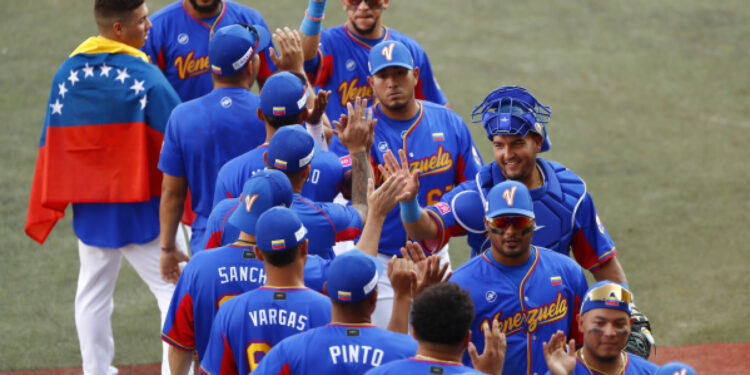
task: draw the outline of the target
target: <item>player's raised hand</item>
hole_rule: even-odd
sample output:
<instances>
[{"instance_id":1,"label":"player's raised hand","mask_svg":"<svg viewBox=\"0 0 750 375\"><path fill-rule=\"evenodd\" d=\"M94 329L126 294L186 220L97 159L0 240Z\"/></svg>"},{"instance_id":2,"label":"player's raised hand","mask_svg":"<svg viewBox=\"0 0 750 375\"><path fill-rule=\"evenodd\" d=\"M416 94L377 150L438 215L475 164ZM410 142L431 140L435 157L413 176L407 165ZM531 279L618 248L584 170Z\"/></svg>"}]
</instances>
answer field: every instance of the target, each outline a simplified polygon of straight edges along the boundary
<instances>
[{"instance_id":1,"label":"player's raised hand","mask_svg":"<svg viewBox=\"0 0 750 375\"><path fill-rule=\"evenodd\" d=\"M399 258L394 255L388 263L388 276L393 288L394 298L412 298L415 287L416 287L417 277L413 262L407 258Z\"/></svg>"},{"instance_id":2,"label":"player's raised hand","mask_svg":"<svg viewBox=\"0 0 750 375\"><path fill-rule=\"evenodd\" d=\"M176 284L181 273L180 263L189 261L189 257L178 249L175 248L168 252L162 250L160 257L160 266L161 276L164 281L174 284Z\"/></svg>"},{"instance_id":3,"label":"player's raised hand","mask_svg":"<svg viewBox=\"0 0 750 375\"><path fill-rule=\"evenodd\" d=\"M327 107L328 100L330 96L331 92L330 90L320 90L317 94L313 103L312 109L309 110L309 114L306 122L310 124L317 124L321 122L321 119L324 114Z\"/></svg>"},{"instance_id":4,"label":"player's raised hand","mask_svg":"<svg viewBox=\"0 0 750 375\"><path fill-rule=\"evenodd\" d=\"M269 55L273 63L279 70L296 71L304 74L304 60L300 30L292 30L288 27L284 27L284 30L277 28L272 37L279 49L278 54L274 47L270 47Z\"/></svg>"},{"instance_id":5,"label":"player's raised hand","mask_svg":"<svg viewBox=\"0 0 750 375\"><path fill-rule=\"evenodd\" d=\"M415 291L415 296L429 286L445 281L451 277L452 273L447 271L451 263L447 262L441 267L440 264L440 256L436 255L426 256L421 246L416 242L408 241L406 247L401 247L401 253L404 258L410 258L414 261L417 272L417 283Z\"/></svg>"},{"instance_id":6,"label":"player's raised hand","mask_svg":"<svg viewBox=\"0 0 750 375\"><path fill-rule=\"evenodd\" d=\"M389 213L393 210L398 202L396 198L398 194L402 189L404 184L404 180L403 176L391 176L384 181L376 190L374 187L374 182L372 179L368 179L368 186L367 199L369 210L368 212L370 212L384 218Z\"/></svg>"},{"instance_id":7,"label":"player's raised hand","mask_svg":"<svg viewBox=\"0 0 750 375\"><path fill-rule=\"evenodd\" d=\"M367 145L371 143L372 133L374 130L374 124L377 120L373 119L372 109L367 107L367 99L356 97L353 106L351 102L347 103L348 114L345 121L347 125L343 125L343 115L338 123L334 122L337 128L339 138L341 142L349 151L352 154L369 150Z\"/></svg>"},{"instance_id":8,"label":"player's raised hand","mask_svg":"<svg viewBox=\"0 0 750 375\"><path fill-rule=\"evenodd\" d=\"M419 188L419 181L418 177L419 169L415 167L414 171L409 172L409 163L405 152L402 148L399 152L400 163L389 149L384 156L385 167L379 163L378 168L380 173L387 177L393 174L403 175L406 178L404 186L401 192L397 198L399 202L405 202L413 200L417 195Z\"/></svg>"},{"instance_id":9,"label":"player's raised hand","mask_svg":"<svg viewBox=\"0 0 750 375\"><path fill-rule=\"evenodd\" d=\"M575 349L575 340L571 339L568 343L566 352L565 341L565 333L559 329L557 332L552 335L549 342L543 342L543 350L546 363L551 374L556 375L567 375L572 374L576 366Z\"/></svg>"},{"instance_id":10,"label":"player's raised hand","mask_svg":"<svg viewBox=\"0 0 750 375\"><path fill-rule=\"evenodd\" d=\"M499 375L502 373L507 346L506 338L504 334L500 329L498 320L494 320L491 329L488 324L484 324L482 328L485 336L485 345L483 354L479 355L474 344L470 342L468 350L471 361L475 369L488 374Z\"/></svg>"}]
</instances>

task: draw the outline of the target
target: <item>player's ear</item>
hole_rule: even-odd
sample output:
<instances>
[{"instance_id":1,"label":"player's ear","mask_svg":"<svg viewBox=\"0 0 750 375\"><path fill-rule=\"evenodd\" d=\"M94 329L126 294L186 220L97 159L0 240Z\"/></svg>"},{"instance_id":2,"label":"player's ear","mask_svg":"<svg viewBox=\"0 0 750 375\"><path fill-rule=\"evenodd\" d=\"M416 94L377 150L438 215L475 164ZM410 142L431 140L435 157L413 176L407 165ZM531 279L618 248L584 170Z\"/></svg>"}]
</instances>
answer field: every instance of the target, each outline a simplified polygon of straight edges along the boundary
<instances>
[{"instance_id":1,"label":"player's ear","mask_svg":"<svg viewBox=\"0 0 750 375\"><path fill-rule=\"evenodd\" d=\"M540 153L542 148L543 140L541 136L535 133L530 133L532 134L532 138L534 139L536 147L536 153Z\"/></svg>"},{"instance_id":2,"label":"player's ear","mask_svg":"<svg viewBox=\"0 0 750 375\"><path fill-rule=\"evenodd\" d=\"M415 88L419 80L419 72L420 72L418 67L414 67L411 72L415 80L414 86L415 84Z\"/></svg>"},{"instance_id":3,"label":"player's ear","mask_svg":"<svg viewBox=\"0 0 750 375\"><path fill-rule=\"evenodd\" d=\"M468 345L471 339L471 330L469 329L466 334L462 342L462 347L466 348Z\"/></svg>"},{"instance_id":4,"label":"player's ear","mask_svg":"<svg viewBox=\"0 0 750 375\"><path fill-rule=\"evenodd\" d=\"M259 106L256 111L258 119L263 122L266 122L266 118L262 111L261 110Z\"/></svg>"},{"instance_id":5,"label":"player's ear","mask_svg":"<svg viewBox=\"0 0 750 375\"><path fill-rule=\"evenodd\" d=\"M308 239L304 239L303 242L300 243L299 255L305 260L307 259L308 251L308 246L309 242Z\"/></svg>"},{"instance_id":6,"label":"player's ear","mask_svg":"<svg viewBox=\"0 0 750 375\"><path fill-rule=\"evenodd\" d=\"M367 78L368 83L372 88L373 86L373 79L371 75L370 74Z\"/></svg>"},{"instance_id":7,"label":"player's ear","mask_svg":"<svg viewBox=\"0 0 750 375\"><path fill-rule=\"evenodd\" d=\"M255 253L257 259L261 261L264 261L264 258L262 252L259 248L256 247L254 250L254 254Z\"/></svg>"},{"instance_id":8,"label":"player's ear","mask_svg":"<svg viewBox=\"0 0 750 375\"><path fill-rule=\"evenodd\" d=\"M583 319L581 314L580 313L576 315L576 319L578 326L578 328L579 332L583 333L584 332L583 323Z\"/></svg>"}]
</instances>

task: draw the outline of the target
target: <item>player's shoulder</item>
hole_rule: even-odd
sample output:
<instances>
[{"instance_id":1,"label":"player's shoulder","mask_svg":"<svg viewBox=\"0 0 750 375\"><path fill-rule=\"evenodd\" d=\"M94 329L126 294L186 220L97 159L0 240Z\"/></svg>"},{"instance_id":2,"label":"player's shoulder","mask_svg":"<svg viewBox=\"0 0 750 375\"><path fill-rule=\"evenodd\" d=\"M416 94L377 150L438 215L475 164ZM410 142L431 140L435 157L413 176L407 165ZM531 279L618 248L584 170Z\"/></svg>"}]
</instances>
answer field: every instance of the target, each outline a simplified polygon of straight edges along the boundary
<instances>
[{"instance_id":1,"label":"player's shoulder","mask_svg":"<svg viewBox=\"0 0 750 375\"><path fill-rule=\"evenodd\" d=\"M454 271L449 281L455 282L461 285L462 284L468 281L476 279L476 269L484 267L489 263L483 258L487 254L481 254L468 260Z\"/></svg>"},{"instance_id":2,"label":"player's shoulder","mask_svg":"<svg viewBox=\"0 0 750 375\"><path fill-rule=\"evenodd\" d=\"M386 26L388 30L388 37L389 39L398 41L402 43L414 53L416 51L420 53L424 53L424 50L419 42L415 39L410 36L395 29Z\"/></svg>"},{"instance_id":3,"label":"player's shoulder","mask_svg":"<svg viewBox=\"0 0 750 375\"><path fill-rule=\"evenodd\" d=\"M224 0L227 7L227 12L231 12L236 14L240 14L251 19L256 22L259 22L263 20L261 13L255 9L250 7L246 5L235 2L228 0Z\"/></svg>"},{"instance_id":4,"label":"player's shoulder","mask_svg":"<svg viewBox=\"0 0 750 375\"><path fill-rule=\"evenodd\" d=\"M184 10L182 8L181 0L179 0L171 3L150 15L149 19L154 27L160 26L162 24L167 22L174 17L184 14Z\"/></svg>"},{"instance_id":5,"label":"player's shoulder","mask_svg":"<svg viewBox=\"0 0 750 375\"><path fill-rule=\"evenodd\" d=\"M625 352L628 357L628 374L636 374L640 375L653 374L658 370L659 366L637 355L631 353Z\"/></svg>"},{"instance_id":6,"label":"player's shoulder","mask_svg":"<svg viewBox=\"0 0 750 375\"><path fill-rule=\"evenodd\" d=\"M558 180L562 183L584 184L582 178L574 172L559 162L553 161L538 157L537 159L538 163L542 166L547 174L553 173Z\"/></svg>"},{"instance_id":7,"label":"player's shoulder","mask_svg":"<svg viewBox=\"0 0 750 375\"><path fill-rule=\"evenodd\" d=\"M540 262L544 262L548 266L559 269L564 270L575 272L583 272L582 269L574 259L566 254L563 254L544 247L534 246L538 249L538 253L540 258Z\"/></svg>"}]
</instances>

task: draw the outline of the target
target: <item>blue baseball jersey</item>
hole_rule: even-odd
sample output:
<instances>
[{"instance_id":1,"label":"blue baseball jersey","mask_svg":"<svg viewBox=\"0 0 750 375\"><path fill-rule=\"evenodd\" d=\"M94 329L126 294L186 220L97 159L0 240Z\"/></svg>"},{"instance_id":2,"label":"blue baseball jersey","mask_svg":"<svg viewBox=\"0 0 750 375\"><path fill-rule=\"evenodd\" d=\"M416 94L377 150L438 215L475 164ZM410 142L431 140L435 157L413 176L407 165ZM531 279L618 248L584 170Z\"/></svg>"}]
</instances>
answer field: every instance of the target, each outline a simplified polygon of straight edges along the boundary
<instances>
[{"instance_id":1,"label":"blue baseball jersey","mask_svg":"<svg viewBox=\"0 0 750 375\"><path fill-rule=\"evenodd\" d=\"M141 51L122 43L99 36L88 38L61 65L54 77L42 129L26 227L27 233L41 244L63 214L68 203L73 203L73 229L81 241L92 246L118 248L129 244L150 242L159 235L158 213L161 179L157 166L158 151L170 112L180 102L175 92L156 68L146 62L147 58Z\"/></svg>"},{"instance_id":2,"label":"blue baseball jersey","mask_svg":"<svg viewBox=\"0 0 750 375\"><path fill-rule=\"evenodd\" d=\"M374 106L374 112L379 124L375 128L374 143L371 152L372 163L385 165L384 156L388 149L398 156L398 150L405 149L411 171L419 168L419 186L418 198L420 205L425 206L439 202L442 195L464 181L473 179L483 163L464 121L453 111L445 107L418 100L419 110L415 118L405 121L396 121L389 118L380 110L380 104ZM406 244L407 236L401 222L399 206L387 215L383 228L378 252L401 255L398 250ZM376 180L380 183L384 178L374 165Z\"/></svg>"},{"instance_id":3,"label":"blue baseball jersey","mask_svg":"<svg viewBox=\"0 0 750 375\"><path fill-rule=\"evenodd\" d=\"M200 361L202 359L209 339L211 325L220 306L229 299L247 291L255 289L265 284L266 276L263 262L255 258L254 247L230 245L196 254L185 267L177 283L162 331L162 340L180 349L188 351L195 350Z\"/></svg>"},{"instance_id":4,"label":"blue baseball jersey","mask_svg":"<svg viewBox=\"0 0 750 375\"><path fill-rule=\"evenodd\" d=\"M616 375L650 375L655 374L658 369L657 365L631 353L623 352L626 356L625 364L622 371ZM594 368L587 367L581 359L580 354L581 350L579 349L576 354L577 363L572 375L606 375L605 373L601 372ZM551 374L548 370L547 375Z\"/></svg>"},{"instance_id":5,"label":"blue baseball jersey","mask_svg":"<svg viewBox=\"0 0 750 375\"><path fill-rule=\"evenodd\" d=\"M367 80L369 73L368 60L371 47L384 40L394 40L402 42L410 50L415 66L419 68L420 72L415 94L418 99L424 99L442 105L447 104L447 99L435 80L429 60L422 47L412 38L388 27L383 27L383 38L371 40L358 37L349 31L345 25L322 30L320 37L320 44L317 56L312 60L306 61L305 68L310 76L312 81L318 88L331 91L326 112L331 121L338 120L341 114L347 114L346 103L358 97L366 98L370 102L374 102L374 93Z\"/></svg>"},{"instance_id":6,"label":"blue baseball jersey","mask_svg":"<svg viewBox=\"0 0 750 375\"><path fill-rule=\"evenodd\" d=\"M333 323L317 328L287 338L275 346L265 355L264 359L254 373L271 375L284 374L288 375L313 373L324 374L363 374L370 369L395 360L407 358L416 354L417 342L409 336L384 330L371 325L338 324Z\"/></svg>"},{"instance_id":7,"label":"blue baseball jersey","mask_svg":"<svg viewBox=\"0 0 750 375\"><path fill-rule=\"evenodd\" d=\"M349 157L340 157L331 152L322 150L316 142L314 155L311 164L311 168L309 177L302 190L302 195L315 201L322 202L332 202L342 187L346 170L352 164ZM218 172L214 194L214 206L226 198L237 197L241 194L244 183L257 172L268 167L263 157L268 148L268 144L263 144L227 162Z\"/></svg>"},{"instance_id":8,"label":"blue baseball jersey","mask_svg":"<svg viewBox=\"0 0 750 375\"><path fill-rule=\"evenodd\" d=\"M255 114L260 102L259 96L243 88L233 87L213 90L208 94L177 106L170 115L158 166L160 170L171 176L186 178L191 194L192 209L196 214L196 218L192 225L191 249L199 249L208 216L211 212L217 173L224 163L263 143L266 137L264 124Z\"/></svg>"},{"instance_id":9,"label":"blue baseball jersey","mask_svg":"<svg viewBox=\"0 0 750 375\"><path fill-rule=\"evenodd\" d=\"M558 163L537 158L537 164L544 180L542 186L530 191L533 202L537 228L532 239L533 244L553 250L566 255L571 251L577 262L583 267L593 272L616 254L616 249L612 240L598 216L592 198L588 193L584 182L574 173ZM489 248L489 241L484 241L484 229L481 223L470 224L470 216L475 215L475 207L479 206L484 207L484 197L491 188L505 179L496 163L492 162L483 167L474 181L467 181L443 197L440 203L426 208L426 212L437 222L440 229L440 236L437 247L447 243L450 237L468 233L474 255ZM458 194L465 194L464 191L477 192L470 195L475 202L469 205L464 202L458 207L455 203L455 199Z\"/></svg>"},{"instance_id":10,"label":"blue baseball jersey","mask_svg":"<svg viewBox=\"0 0 750 375\"><path fill-rule=\"evenodd\" d=\"M541 374L547 371L541 344L559 329L580 343L581 337L574 319L578 312L581 301L587 289L586 279L581 268L570 258L547 249L530 246L531 255L527 272L518 281L509 275L509 267L500 264L494 259L489 250L471 259L454 272L450 281L455 282L470 294L475 306L475 317L471 327L472 333L471 339L480 354L484 349L483 325L498 321L502 332L506 335L507 347L503 374ZM464 354L464 364L471 366L470 357Z\"/></svg>"},{"instance_id":11,"label":"blue baseball jersey","mask_svg":"<svg viewBox=\"0 0 750 375\"><path fill-rule=\"evenodd\" d=\"M240 204L239 198L227 198L218 203L211 212L208 218L203 238L201 242L201 249L209 249L227 245L236 241L240 234L240 230L228 222L228 218Z\"/></svg>"},{"instance_id":12,"label":"blue baseball jersey","mask_svg":"<svg viewBox=\"0 0 750 375\"><path fill-rule=\"evenodd\" d=\"M224 0L218 15L209 19L194 18L184 7L182 0L177 0L149 17L153 25L149 33L147 41L142 50L148 54L152 62L158 66L184 102L206 94L212 90L212 83L208 53L209 40L214 31L235 23L258 24L267 28L266 22L259 12L243 5ZM260 55L261 65L258 78L261 82L275 70L270 60L267 47Z\"/></svg>"},{"instance_id":13,"label":"blue baseball jersey","mask_svg":"<svg viewBox=\"0 0 750 375\"><path fill-rule=\"evenodd\" d=\"M294 193L291 207L297 214L307 230L308 248L308 252L330 260L334 257L333 247L336 242L354 240L361 234L363 227L363 221L361 215L354 207L328 202L315 202L304 197L298 193Z\"/></svg>"},{"instance_id":14,"label":"blue baseball jersey","mask_svg":"<svg viewBox=\"0 0 750 375\"><path fill-rule=\"evenodd\" d=\"M367 375L380 375L391 374L395 375L404 374L436 374L443 375L476 374L485 374L470 367L464 366L462 363L415 358L407 358L409 359L396 360L370 370L365 373Z\"/></svg>"},{"instance_id":15,"label":"blue baseball jersey","mask_svg":"<svg viewBox=\"0 0 750 375\"><path fill-rule=\"evenodd\" d=\"M205 355L201 361L201 374L248 374L256 369L265 355L277 344L285 338L329 323L331 318L331 302L328 297L306 288L280 288L265 286L241 295L229 301L220 308L211 329L211 335Z\"/></svg>"}]
</instances>

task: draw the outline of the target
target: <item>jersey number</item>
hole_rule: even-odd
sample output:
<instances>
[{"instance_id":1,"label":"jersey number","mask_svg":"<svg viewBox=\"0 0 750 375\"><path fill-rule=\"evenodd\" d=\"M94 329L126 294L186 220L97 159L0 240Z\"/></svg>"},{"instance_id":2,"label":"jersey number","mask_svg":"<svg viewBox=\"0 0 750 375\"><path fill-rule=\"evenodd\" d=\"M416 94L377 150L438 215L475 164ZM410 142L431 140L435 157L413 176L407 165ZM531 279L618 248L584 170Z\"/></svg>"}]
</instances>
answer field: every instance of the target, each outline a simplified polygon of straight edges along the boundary
<instances>
[{"instance_id":1,"label":"jersey number","mask_svg":"<svg viewBox=\"0 0 750 375\"><path fill-rule=\"evenodd\" d=\"M439 202L443 194L448 192L453 189L453 185L447 185L444 190L439 188L435 188L428 191L426 196L427 200L427 205L433 205Z\"/></svg>"},{"instance_id":2,"label":"jersey number","mask_svg":"<svg viewBox=\"0 0 750 375\"><path fill-rule=\"evenodd\" d=\"M392 59L392 55L395 44L393 43L392 43L387 46L383 47L381 54L385 57L387 61L391 61Z\"/></svg>"},{"instance_id":3,"label":"jersey number","mask_svg":"<svg viewBox=\"0 0 750 375\"><path fill-rule=\"evenodd\" d=\"M248 362L248 367L252 373L259 365L260 362L267 353L271 350L271 346L266 342L253 342L248 346L246 351Z\"/></svg>"},{"instance_id":4,"label":"jersey number","mask_svg":"<svg viewBox=\"0 0 750 375\"><path fill-rule=\"evenodd\" d=\"M502 197L505 199L508 206L513 206L514 198L517 187L513 186L512 188L504 190Z\"/></svg>"},{"instance_id":5,"label":"jersey number","mask_svg":"<svg viewBox=\"0 0 750 375\"><path fill-rule=\"evenodd\" d=\"M319 180L320 174L320 170L318 169L314 169L310 175L308 181L312 183L313 184L317 184Z\"/></svg>"},{"instance_id":6,"label":"jersey number","mask_svg":"<svg viewBox=\"0 0 750 375\"><path fill-rule=\"evenodd\" d=\"M251 211L252 206L258 197L258 196L259 195L255 194L251 196L246 196L244 200L245 200L245 203L246 211L249 212Z\"/></svg>"}]
</instances>

